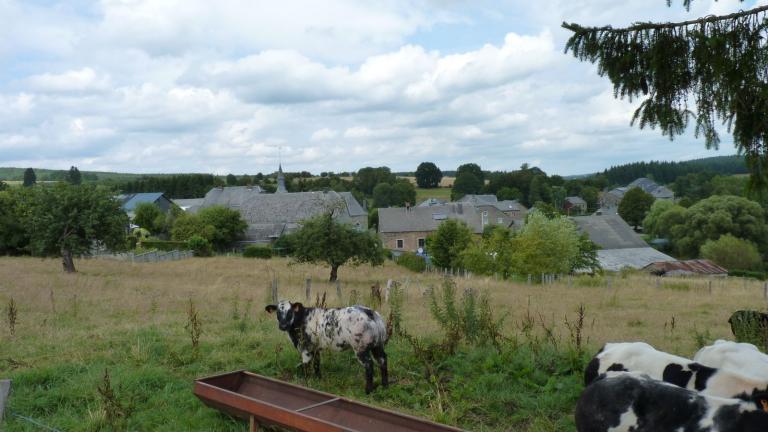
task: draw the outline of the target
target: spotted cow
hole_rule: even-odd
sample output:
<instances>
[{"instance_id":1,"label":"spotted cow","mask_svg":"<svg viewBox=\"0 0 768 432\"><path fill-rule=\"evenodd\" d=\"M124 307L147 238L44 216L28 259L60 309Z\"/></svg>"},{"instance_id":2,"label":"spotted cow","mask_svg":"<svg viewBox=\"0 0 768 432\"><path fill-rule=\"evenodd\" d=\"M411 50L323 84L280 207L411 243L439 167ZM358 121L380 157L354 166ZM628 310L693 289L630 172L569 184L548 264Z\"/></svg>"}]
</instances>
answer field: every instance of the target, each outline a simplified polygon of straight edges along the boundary
<instances>
[{"instance_id":1,"label":"spotted cow","mask_svg":"<svg viewBox=\"0 0 768 432\"><path fill-rule=\"evenodd\" d=\"M384 348L387 338L386 325L380 314L366 307L359 305L341 308L329 308L329 309L305 307L301 304L282 300L276 305L269 305L264 309L269 313L276 312L279 329L287 332L292 343L300 353L305 370L312 362L316 376L320 376L320 350L329 349L338 351L350 348L355 352L358 360L365 367L366 393L373 391L373 365L371 354L380 367L382 386L386 387L388 383L387 357Z\"/></svg>"},{"instance_id":2,"label":"spotted cow","mask_svg":"<svg viewBox=\"0 0 768 432\"><path fill-rule=\"evenodd\" d=\"M648 344L640 342L631 342L627 343L608 343L592 358L585 371L585 384L589 384L601 374L611 371L626 371L643 373L655 379L714 396L749 400L759 403L763 400L768 400L768 380L745 375L735 371L709 367L685 358L656 350Z\"/></svg>"},{"instance_id":3,"label":"spotted cow","mask_svg":"<svg viewBox=\"0 0 768 432\"><path fill-rule=\"evenodd\" d=\"M735 312L730 316L728 321L731 327L732 332L738 342L747 342L762 345L768 344L768 313L751 310L740 310Z\"/></svg>"},{"instance_id":4,"label":"spotted cow","mask_svg":"<svg viewBox=\"0 0 768 432\"><path fill-rule=\"evenodd\" d=\"M763 406L752 401L711 396L656 380L644 374L631 372L608 372L596 378L582 393L577 403L575 414L577 432L670 432L674 431L687 432L768 432L768 413L764 412Z\"/></svg>"},{"instance_id":5,"label":"spotted cow","mask_svg":"<svg viewBox=\"0 0 768 432\"><path fill-rule=\"evenodd\" d=\"M761 379L768 380L768 355L764 354L754 345L747 343L741 343L723 340L716 340L713 345L703 347L696 353L693 359L694 361L710 367L730 370Z\"/></svg>"}]
</instances>

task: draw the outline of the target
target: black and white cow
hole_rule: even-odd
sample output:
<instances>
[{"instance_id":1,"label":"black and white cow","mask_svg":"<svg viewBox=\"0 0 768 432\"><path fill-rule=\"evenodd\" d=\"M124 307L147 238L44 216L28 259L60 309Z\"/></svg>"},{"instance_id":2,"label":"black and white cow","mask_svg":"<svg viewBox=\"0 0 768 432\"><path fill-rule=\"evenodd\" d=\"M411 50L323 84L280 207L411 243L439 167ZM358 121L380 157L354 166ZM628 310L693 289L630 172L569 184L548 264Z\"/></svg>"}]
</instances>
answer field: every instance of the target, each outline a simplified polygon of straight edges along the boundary
<instances>
[{"instance_id":1,"label":"black and white cow","mask_svg":"<svg viewBox=\"0 0 768 432\"><path fill-rule=\"evenodd\" d=\"M629 372L609 372L600 376L583 391L577 403L575 415L577 430L583 432L668 432L676 431L687 432L768 432L768 413L764 412L763 404L737 399L711 396L653 379L645 374Z\"/></svg>"},{"instance_id":2,"label":"black and white cow","mask_svg":"<svg viewBox=\"0 0 768 432\"><path fill-rule=\"evenodd\" d=\"M693 359L694 361L710 367L730 370L761 379L768 380L768 355L764 354L754 344L734 342L723 340L716 340L712 345L701 348L695 355Z\"/></svg>"},{"instance_id":3,"label":"black and white cow","mask_svg":"<svg viewBox=\"0 0 768 432\"><path fill-rule=\"evenodd\" d=\"M768 398L768 380L748 376L734 371L709 367L685 358L656 350L647 343L639 342L608 343L592 358L585 371L585 384L588 385L603 373L611 371L626 371L646 374L652 378L710 395L729 398L731 397L758 402Z\"/></svg>"},{"instance_id":4,"label":"black and white cow","mask_svg":"<svg viewBox=\"0 0 768 432\"><path fill-rule=\"evenodd\" d=\"M380 367L382 386L386 387L388 383L387 357L384 348L387 338L386 325L380 314L366 307L357 305L343 308L306 308L301 304L282 300L276 305L269 305L264 309L269 313L276 312L279 328L287 332L292 343L300 353L305 370L312 361L315 373L320 377L320 361L319 350L330 349L338 351L350 348L355 352L358 360L365 367L366 385L366 393L373 391L373 368L371 354Z\"/></svg>"}]
</instances>

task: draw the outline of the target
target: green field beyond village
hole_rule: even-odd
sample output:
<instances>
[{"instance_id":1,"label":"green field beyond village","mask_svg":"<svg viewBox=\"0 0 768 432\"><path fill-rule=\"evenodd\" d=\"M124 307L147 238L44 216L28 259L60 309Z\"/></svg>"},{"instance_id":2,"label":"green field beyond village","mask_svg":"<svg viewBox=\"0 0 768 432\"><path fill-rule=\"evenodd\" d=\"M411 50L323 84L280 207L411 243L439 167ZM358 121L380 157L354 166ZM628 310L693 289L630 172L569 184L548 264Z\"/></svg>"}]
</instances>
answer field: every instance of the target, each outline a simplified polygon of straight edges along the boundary
<instances>
[{"instance_id":1,"label":"green field beyond village","mask_svg":"<svg viewBox=\"0 0 768 432\"><path fill-rule=\"evenodd\" d=\"M481 277L455 278L455 313L464 317L476 314L477 319L448 341L430 305L433 298L445 317L444 281L441 275L412 273L389 262L383 267L341 267L338 298L335 284L329 285L325 266L289 265L287 259L255 260L235 256L140 264L97 259L77 261L78 274L62 274L59 260L31 258L0 258L0 303L5 311L12 300L16 310L12 333L5 313L0 324L0 375L14 380L12 393L3 426L4 431L38 431L37 427L15 415L21 415L62 431L133 430L246 431L247 425L203 405L191 392L194 378L242 369L474 431L574 431L573 409L582 387L582 369L603 342L643 340L669 352L690 357L700 345L730 336L727 317L734 310L762 304L762 283L734 278L720 280L682 279L660 281L646 274L626 273L603 277L576 277L549 285L530 285ZM402 286L400 326L407 336L395 334L388 343L391 385L366 396L363 390L363 371L351 352L322 353L322 378L305 379L298 368L299 356L264 307L271 295L273 276L278 280L279 297L311 304L324 295L328 306L367 303L391 319L392 301L377 305L369 287L392 279ZM305 299L306 278L312 279L311 301ZM467 306L467 293L473 293L476 304Z\"/></svg>"}]
</instances>

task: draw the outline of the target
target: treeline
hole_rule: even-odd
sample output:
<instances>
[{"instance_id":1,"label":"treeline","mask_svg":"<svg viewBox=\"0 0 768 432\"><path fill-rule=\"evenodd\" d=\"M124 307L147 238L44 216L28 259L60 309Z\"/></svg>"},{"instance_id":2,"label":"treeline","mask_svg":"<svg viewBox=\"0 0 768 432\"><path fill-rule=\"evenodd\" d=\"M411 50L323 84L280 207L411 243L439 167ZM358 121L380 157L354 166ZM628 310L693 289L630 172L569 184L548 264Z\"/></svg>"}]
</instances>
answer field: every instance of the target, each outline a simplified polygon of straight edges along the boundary
<instances>
[{"instance_id":1,"label":"treeline","mask_svg":"<svg viewBox=\"0 0 768 432\"><path fill-rule=\"evenodd\" d=\"M601 173L611 185L626 185L639 177L648 177L660 184L673 183L678 177L693 173L708 172L725 175L740 174L746 174L748 172L743 156L733 156L722 156L679 162L662 162L658 161L646 162L638 162L615 166L605 170Z\"/></svg>"},{"instance_id":2,"label":"treeline","mask_svg":"<svg viewBox=\"0 0 768 432\"><path fill-rule=\"evenodd\" d=\"M114 187L122 193L165 192L169 197L174 199L197 198L203 197L212 187L224 185L224 181L211 174L181 174L169 176L144 176L135 180L128 181L114 184Z\"/></svg>"}]
</instances>

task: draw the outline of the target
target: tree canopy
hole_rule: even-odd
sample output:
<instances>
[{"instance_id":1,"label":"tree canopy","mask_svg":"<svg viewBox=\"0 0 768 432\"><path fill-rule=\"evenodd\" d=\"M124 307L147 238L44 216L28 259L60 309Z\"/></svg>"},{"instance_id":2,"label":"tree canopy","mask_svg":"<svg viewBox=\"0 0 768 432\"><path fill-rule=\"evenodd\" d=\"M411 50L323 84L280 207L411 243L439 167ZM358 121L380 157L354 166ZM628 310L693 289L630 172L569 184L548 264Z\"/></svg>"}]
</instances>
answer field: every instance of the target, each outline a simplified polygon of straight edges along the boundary
<instances>
[{"instance_id":1,"label":"tree canopy","mask_svg":"<svg viewBox=\"0 0 768 432\"><path fill-rule=\"evenodd\" d=\"M307 263L326 263L331 267L329 280L332 282L338 279L338 267L348 263L355 265L369 263L374 266L383 264L384 256L384 250L381 241L377 235L367 231L359 231L350 225L337 222L333 216L333 211L329 210L325 213L304 221L302 227L290 234L283 236L280 240L280 244L288 249L293 259L298 262Z\"/></svg>"},{"instance_id":2,"label":"tree canopy","mask_svg":"<svg viewBox=\"0 0 768 432\"><path fill-rule=\"evenodd\" d=\"M438 229L427 237L426 242L427 251L431 257L431 261L433 265L439 268L463 268L461 254L469 245L471 241L472 233L465 223L453 219L449 219L442 222L438 227Z\"/></svg>"},{"instance_id":3,"label":"tree canopy","mask_svg":"<svg viewBox=\"0 0 768 432\"><path fill-rule=\"evenodd\" d=\"M96 241L112 250L122 250L125 246L125 231L127 227L128 219L109 189L90 185L73 186L63 182L51 187L36 188L31 197L27 222L30 235L30 245L32 252L38 255L58 255L62 257L62 264L66 272L75 272L73 255L87 253Z\"/></svg>"},{"instance_id":4,"label":"tree canopy","mask_svg":"<svg viewBox=\"0 0 768 432\"><path fill-rule=\"evenodd\" d=\"M33 186L36 182L37 180L36 175L33 168L28 168L24 171L23 180L23 186L25 187L29 187Z\"/></svg>"},{"instance_id":5,"label":"tree canopy","mask_svg":"<svg viewBox=\"0 0 768 432\"><path fill-rule=\"evenodd\" d=\"M599 76L609 76L616 98L644 98L631 120L641 127L657 127L666 135L672 138L683 133L691 121L695 122L694 130L697 136L703 136L707 148L717 148L720 142L718 127L721 122L727 124L739 152L744 155L751 174L750 183L753 188L764 188L768 183L768 123L765 119L768 111L768 6L759 7L723 16L708 16L698 19L674 23L637 23L625 28L603 27L586 27L573 23L563 23L563 27L573 32L564 49L579 59L597 63ZM689 7L691 0L684 0L685 7Z\"/></svg>"},{"instance_id":6,"label":"tree canopy","mask_svg":"<svg viewBox=\"0 0 768 432\"><path fill-rule=\"evenodd\" d=\"M145 229L154 234L157 234L165 229L165 215L156 204L145 202L137 205L134 211L133 223Z\"/></svg>"},{"instance_id":7,"label":"tree canopy","mask_svg":"<svg viewBox=\"0 0 768 432\"><path fill-rule=\"evenodd\" d=\"M457 176L454 182L451 193L451 199L455 200L459 199L465 195L472 194L479 194L483 189L483 181L471 172L463 172Z\"/></svg>"},{"instance_id":8,"label":"tree canopy","mask_svg":"<svg viewBox=\"0 0 768 432\"><path fill-rule=\"evenodd\" d=\"M637 229L642 223L654 201L654 197L650 194L638 187L634 187L626 192L619 203L618 210L618 214L630 225Z\"/></svg>"},{"instance_id":9,"label":"tree canopy","mask_svg":"<svg viewBox=\"0 0 768 432\"><path fill-rule=\"evenodd\" d=\"M762 269L762 258L755 244L747 240L738 238L726 233L716 240L707 240L701 247L701 256L712 261L728 270L737 270L758 271Z\"/></svg>"},{"instance_id":10,"label":"tree canopy","mask_svg":"<svg viewBox=\"0 0 768 432\"><path fill-rule=\"evenodd\" d=\"M78 185L82 183L82 177L80 172L77 167L73 166L72 165L67 173L66 180L70 184L74 185Z\"/></svg>"},{"instance_id":11,"label":"tree canopy","mask_svg":"<svg viewBox=\"0 0 768 432\"><path fill-rule=\"evenodd\" d=\"M433 162L423 162L418 165L415 176L418 187L423 188L434 188L438 187L443 176L442 172Z\"/></svg>"}]
</instances>

